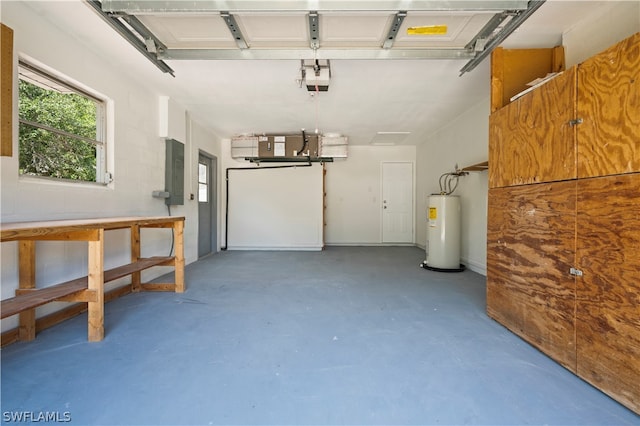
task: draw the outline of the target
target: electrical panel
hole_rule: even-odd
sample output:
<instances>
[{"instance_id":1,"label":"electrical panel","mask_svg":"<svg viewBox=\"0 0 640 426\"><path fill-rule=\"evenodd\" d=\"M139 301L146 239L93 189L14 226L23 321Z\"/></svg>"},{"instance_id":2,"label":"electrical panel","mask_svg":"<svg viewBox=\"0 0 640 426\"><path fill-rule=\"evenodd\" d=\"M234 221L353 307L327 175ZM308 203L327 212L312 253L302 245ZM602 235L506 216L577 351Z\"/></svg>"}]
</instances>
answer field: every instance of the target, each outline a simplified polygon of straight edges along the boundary
<instances>
[{"instance_id":1,"label":"electrical panel","mask_svg":"<svg viewBox=\"0 0 640 426\"><path fill-rule=\"evenodd\" d=\"M164 199L167 205L184 205L184 144L174 139L166 139L165 176L165 191L169 193L169 197Z\"/></svg>"}]
</instances>

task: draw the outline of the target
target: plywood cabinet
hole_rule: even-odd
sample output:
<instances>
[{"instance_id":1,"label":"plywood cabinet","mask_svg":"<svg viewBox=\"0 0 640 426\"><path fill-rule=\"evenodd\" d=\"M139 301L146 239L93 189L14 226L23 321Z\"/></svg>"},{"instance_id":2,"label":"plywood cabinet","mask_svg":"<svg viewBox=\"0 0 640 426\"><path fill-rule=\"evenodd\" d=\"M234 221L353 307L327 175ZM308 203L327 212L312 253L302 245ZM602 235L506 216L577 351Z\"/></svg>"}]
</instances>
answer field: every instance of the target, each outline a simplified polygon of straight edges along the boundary
<instances>
[{"instance_id":1,"label":"plywood cabinet","mask_svg":"<svg viewBox=\"0 0 640 426\"><path fill-rule=\"evenodd\" d=\"M640 32L633 36L580 64L578 71L577 117L583 121L577 126L578 150L578 176L582 178L640 171Z\"/></svg>"},{"instance_id":2,"label":"plywood cabinet","mask_svg":"<svg viewBox=\"0 0 640 426\"><path fill-rule=\"evenodd\" d=\"M489 188L627 173L640 172L640 32L575 67L569 69L535 90L519 98L490 115Z\"/></svg>"},{"instance_id":3,"label":"plywood cabinet","mask_svg":"<svg viewBox=\"0 0 640 426\"><path fill-rule=\"evenodd\" d=\"M528 88L527 83L548 73L557 73L565 70L564 51L563 45L552 48L514 49L495 48L492 52L491 61L491 113L510 103L510 99L515 95Z\"/></svg>"},{"instance_id":4,"label":"plywood cabinet","mask_svg":"<svg viewBox=\"0 0 640 426\"><path fill-rule=\"evenodd\" d=\"M576 279L576 325L577 371L578 375L640 413L640 173L628 174L578 180L576 260L584 275Z\"/></svg>"},{"instance_id":5,"label":"plywood cabinet","mask_svg":"<svg viewBox=\"0 0 640 426\"><path fill-rule=\"evenodd\" d=\"M575 333L575 279L568 272L575 262L574 240L576 205L576 181L568 181L545 184L517 186L491 189L489 198L487 266L487 309L489 315L572 371L576 372Z\"/></svg>"},{"instance_id":6,"label":"plywood cabinet","mask_svg":"<svg viewBox=\"0 0 640 426\"><path fill-rule=\"evenodd\" d=\"M576 68L574 67L532 92L519 98L490 116L489 177L489 188L564 180L576 177L576 150L575 127L572 122L576 115Z\"/></svg>"},{"instance_id":7,"label":"plywood cabinet","mask_svg":"<svg viewBox=\"0 0 640 426\"><path fill-rule=\"evenodd\" d=\"M640 34L636 34L492 114L490 125L490 177L487 250L487 311L489 315L575 373L640 414Z\"/></svg>"}]
</instances>

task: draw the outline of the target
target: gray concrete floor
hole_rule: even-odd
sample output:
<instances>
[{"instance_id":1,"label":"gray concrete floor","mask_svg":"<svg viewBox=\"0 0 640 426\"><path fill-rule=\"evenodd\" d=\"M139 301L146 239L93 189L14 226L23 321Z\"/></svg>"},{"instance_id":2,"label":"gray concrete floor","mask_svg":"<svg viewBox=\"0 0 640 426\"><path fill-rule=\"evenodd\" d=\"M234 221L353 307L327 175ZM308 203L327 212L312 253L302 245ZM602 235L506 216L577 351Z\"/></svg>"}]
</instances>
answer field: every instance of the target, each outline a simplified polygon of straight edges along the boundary
<instances>
[{"instance_id":1,"label":"gray concrete floor","mask_svg":"<svg viewBox=\"0 0 640 426\"><path fill-rule=\"evenodd\" d=\"M196 424L564 424L587 425L640 424L640 417L593 388L487 317L485 313L485 277L472 272L454 273L431 272L418 267L425 253L415 247L330 247L322 252L223 252L187 266L187 290L184 294L166 293L131 294L106 305L105 341L94 343L86 342L86 316L77 317L39 334L34 342L14 344L2 349L2 421L8 424L15 415L38 417L51 412L73 424L129 425Z\"/></svg>"}]
</instances>

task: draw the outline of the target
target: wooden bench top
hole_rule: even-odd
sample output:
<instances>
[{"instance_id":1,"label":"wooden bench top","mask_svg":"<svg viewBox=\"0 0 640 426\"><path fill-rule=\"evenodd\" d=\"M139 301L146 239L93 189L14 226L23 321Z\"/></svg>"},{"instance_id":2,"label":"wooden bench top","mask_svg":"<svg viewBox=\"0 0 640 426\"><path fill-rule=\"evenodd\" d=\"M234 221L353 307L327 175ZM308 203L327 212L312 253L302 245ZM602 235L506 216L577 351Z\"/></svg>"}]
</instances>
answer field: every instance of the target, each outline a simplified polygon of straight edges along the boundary
<instances>
[{"instance_id":1,"label":"wooden bench top","mask_svg":"<svg viewBox=\"0 0 640 426\"><path fill-rule=\"evenodd\" d=\"M67 232L101 229L108 230L127 228L135 225L146 226L163 225L185 220L184 216L160 216L156 217L121 217L103 218L62 220L44 221L20 222L0 223L0 242L17 241L23 239L36 239L50 235L58 235Z\"/></svg>"}]
</instances>

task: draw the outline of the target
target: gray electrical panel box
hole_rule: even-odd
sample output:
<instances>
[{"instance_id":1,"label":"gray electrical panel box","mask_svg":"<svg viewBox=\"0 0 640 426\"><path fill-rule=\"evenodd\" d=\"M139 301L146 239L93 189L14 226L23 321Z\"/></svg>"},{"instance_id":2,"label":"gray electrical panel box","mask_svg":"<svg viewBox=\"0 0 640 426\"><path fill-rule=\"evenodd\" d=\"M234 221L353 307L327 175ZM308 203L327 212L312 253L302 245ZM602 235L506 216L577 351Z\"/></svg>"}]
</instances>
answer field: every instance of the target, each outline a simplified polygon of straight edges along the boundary
<instances>
[{"instance_id":1,"label":"gray electrical panel box","mask_svg":"<svg viewBox=\"0 0 640 426\"><path fill-rule=\"evenodd\" d=\"M165 183L165 191L169 192L169 197L164 200L167 205L184 205L184 144L174 139L166 139Z\"/></svg>"}]
</instances>

